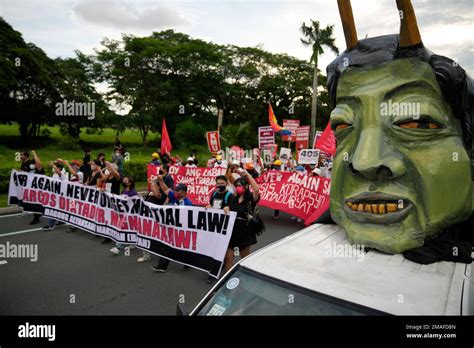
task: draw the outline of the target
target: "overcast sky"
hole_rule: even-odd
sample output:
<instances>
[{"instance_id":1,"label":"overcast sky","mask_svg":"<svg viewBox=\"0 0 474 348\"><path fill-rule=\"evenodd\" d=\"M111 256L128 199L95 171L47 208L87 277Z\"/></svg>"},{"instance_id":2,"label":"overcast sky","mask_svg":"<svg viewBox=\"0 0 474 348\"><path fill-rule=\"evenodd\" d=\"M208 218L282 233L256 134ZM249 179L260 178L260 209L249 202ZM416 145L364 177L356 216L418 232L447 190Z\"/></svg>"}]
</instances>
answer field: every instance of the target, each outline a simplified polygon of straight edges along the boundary
<instances>
[{"instance_id":1,"label":"overcast sky","mask_svg":"<svg viewBox=\"0 0 474 348\"><path fill-rule=\"evenodd\" d=\"M41 48L52 58L73 56L76 48L85 53L93 53L93 48L98 48L103 37L119 39L122 33L145 37L155 31L174 29L194 37L222 44L233 44L241 46L251 46L262 45L264 49L277 53L285 53L306 60L311 56L310 48L302 46L299 39L301 35L299 31L302 22L311 19L319 20L322 25L335 25L336 44L342 52L345 48L345 43L337 7L336 0L181 0L175 1L145 0L0 0L0 15L23 34L25 41L32 42ZM438 54L445 55L456 60L474 77L474 67L472 35L473 31L474 0L413 0L422 39L426 47ZM397 33L400 29L395 0L351 0L359 38ZM327 64L336 56L328 51L320 60L320 68L324 71Z\"/></svg>"}]
</instances>

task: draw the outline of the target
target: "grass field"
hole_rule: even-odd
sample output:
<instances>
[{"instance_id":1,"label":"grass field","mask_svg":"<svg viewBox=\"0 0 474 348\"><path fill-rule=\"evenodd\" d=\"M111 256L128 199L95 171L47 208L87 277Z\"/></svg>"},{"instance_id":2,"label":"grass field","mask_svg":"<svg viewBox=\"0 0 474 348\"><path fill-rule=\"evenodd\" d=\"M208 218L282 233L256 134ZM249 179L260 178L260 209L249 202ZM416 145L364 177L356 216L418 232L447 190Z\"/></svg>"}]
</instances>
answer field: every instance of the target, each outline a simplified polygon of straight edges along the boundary
<instances>
[{"instance_id":1,"label":"grass field","mask_svg":"<svg viewBox=\"0 0 474 348\"><path fill-rule=\"evenodd\" d=\"M19 168L19 153L24 150L18 130L17 125L0 125L0 168ZM84 153L80 150L69 150L62 148L56 144L64 138L60 133L58 127L43 127L51 132L47 145L40 145L34 149L44 164L59 158L70 160L76 159L81 161ZM138 130L132 130L128 129L118 137L129 153L128 160L135 162L147 163L150 159L150 154L158 150L156 147L150 148L146 148L142 145L142 141ZM91 145L93 151L92 155L93 159L98 153L102 152L106 154L106 159L111 159L116 136L114 129L104 129L103 134L86 134L86 132L81 133L80 139ZM209 155L208 149L201 146L197 146L199 163L205 163ZM178 155L185 160L190 154L190 149L174 149L171 154ZM149 139L155 138L157 134L150 134ZM173 144L174 147L179 147L179 144Z\"/></svg>"},{"instance_id":2,"label":"grass field","mask_svg":"<svg viewBox=\"0 0 474 348\"><path fill-rule=\"evenodd\" d=\"M42 127L51 133L46 137L39 137L37 146L27 149L36 151L42 162L47 174L51 173L49 161L53 161L57 158L61 158L69 161L76 159L82 161L83 157L83 153L81 149L73 150L66 149L59 144L65 139L61 134L58 127ZM25 150L25 146L19 134L18 127L15 123L11 125L0 125L0 169L6 169L8 170L20 167L20 161L19 156L21 151ZM142 140L138 130L128 129L118 137L129 153L126 160L136 163L143 163L143 170L146 171L146 164L150 161L152 152L159 152L158 147L153 147L145 148L142 144ZM98 153L102 152L106 154L106 160L111 159L116 136L115 130L111 129L104 129L101 134L87 134L84 129L79 138L92 147L92 158L96 157ZM207 147L195 146L200 165L204 165L210 155L208 151ZM185 160L191 153L191 149L178 149L180 144L172 143L175 148L172 152L173 155L178 155ZM5 207L7 199L5 192L0 192L0 207ZM146 189L146 182L137 182L137 189L142 190ZM154 133L149 135L148 139L153 140L158 135Z\"/></svg>"}]
</instances>

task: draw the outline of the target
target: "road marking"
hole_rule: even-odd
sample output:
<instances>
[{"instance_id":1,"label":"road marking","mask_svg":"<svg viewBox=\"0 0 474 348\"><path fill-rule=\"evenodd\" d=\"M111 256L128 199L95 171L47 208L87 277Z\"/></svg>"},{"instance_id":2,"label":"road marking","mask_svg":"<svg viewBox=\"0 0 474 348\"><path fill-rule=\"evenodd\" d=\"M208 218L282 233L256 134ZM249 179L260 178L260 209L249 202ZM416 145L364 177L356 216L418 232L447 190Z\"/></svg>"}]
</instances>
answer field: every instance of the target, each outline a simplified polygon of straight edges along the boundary
<instances>
[{"instance_id":1,"label":"road marking","mask_svg":"<svg viewBox=\"0 0 474 348\"><path fill-rule=\"evenodd\" d=\"M0 265L6 264L9 263L5 260L1 260L3 261L0 261Z\"/></svg>"},{"instance_id":2,"label":"road marking","mask_svg":"<svg viewBox=\"0 0 474 348\"><path fill-rule=\"evenodd\" d=\"M0 234L0 237L4 237L13 235L26 233L36 231L42 230L42 228L35 228L37 229L33 229L20 231L9 233L4 234Z\"/></svg>"},{"instance_id":3,"label":"road marking","mask_svg":"<svg viewBox=\"0 0 474 348\"><path fill-rule=\"evenodd\" d=\"M12 217L14 216L25 215L27 216L33 214L31 213L18 213L14 214L9 214L1 215L0 218Z\"/></svg>"}]
</instances>

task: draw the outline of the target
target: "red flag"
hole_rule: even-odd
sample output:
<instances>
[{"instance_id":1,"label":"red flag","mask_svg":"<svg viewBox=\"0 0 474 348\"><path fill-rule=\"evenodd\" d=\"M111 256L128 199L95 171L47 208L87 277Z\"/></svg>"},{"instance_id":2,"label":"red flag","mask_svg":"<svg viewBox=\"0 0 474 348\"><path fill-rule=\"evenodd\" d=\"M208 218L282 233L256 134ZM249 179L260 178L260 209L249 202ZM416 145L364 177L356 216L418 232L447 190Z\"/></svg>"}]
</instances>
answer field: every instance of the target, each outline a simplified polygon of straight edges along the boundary
<instances>
[{"instance_id":1,"label":"red flag","mask_svg":"<svg viewBox=\"0 0 474 348\"><path fill-rule=\"evenodd\" d=\"M163 119L162 127L162 131L161 150L161 155L163 155L171 152L172 148L171 142L169 136L166 125L165 119Z\"/></svg>"},{"instance_id":2,"label":"red flag","mask_svg":"<svg viewBox=\"0 0 474 348\"><path fill-rule=\"evenodd\" d=\"M324 131L318 140L316 144L315 148L320 150L333 156L335 155L336 149L336 140L334 134L334 133L331 128L329 123L328 123Z\"/></svg>"}]
</instances>

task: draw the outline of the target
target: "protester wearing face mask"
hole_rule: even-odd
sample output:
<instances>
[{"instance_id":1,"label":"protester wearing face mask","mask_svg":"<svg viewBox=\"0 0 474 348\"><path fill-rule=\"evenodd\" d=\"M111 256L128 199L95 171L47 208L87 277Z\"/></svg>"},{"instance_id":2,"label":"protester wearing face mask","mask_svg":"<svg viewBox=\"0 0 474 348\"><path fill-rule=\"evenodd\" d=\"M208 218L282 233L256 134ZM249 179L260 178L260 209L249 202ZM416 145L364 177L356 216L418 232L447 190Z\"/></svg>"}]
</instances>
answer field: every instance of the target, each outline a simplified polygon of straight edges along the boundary
<instances>
[{"instance_id":1,"label":"protester wearing face mask","mask_svg":"<svg viewBox=\"0 0 474 348\"><path fill-rule=\"evenodd\" d=\"M107 192L118 195L120 194L120 185L123 181L122 176L118 170L118 168L117 164L106 161L105 164L106 164L106 168L104 172L105 178L106 176L104 183L104 190Z\"/></svg>"},{"instance_id":2,"label":"protester wearing face mask","mask_svg":"<svg viewBox=\"0 0 474 348\"><path fill-rule=\"evenodd\" d=\"M121 194L125 196L130 197L138 196L138 194L135 188L135 182L131 176L125 176L122 181L123 183L124 189ZM116 245L114 248L110 249L110 252L116 255L119 255L121 250L125 248L125 244L121 243L116 243Z\"/></svg>"},{"instance_id":3,"label":"protester wearing face mask","mask_svg":"<svg viewBox=\"0 0 474 348\"><path fill-rule=\"evenodd\" d=\"M190 168L194 168L198 167L196 165L193 157L188 157L187 160L185 167Z\"/></svg>"},{"instance_id":4,"label":"protester wearing face mask","mask_svg":"<svg viewBox=\"0 0 474 348\"><path fill-rule=\"evenodd\" d=\"M116 147L113 155L112 156L112 163L116 164L118 172L122 174L123 172L124 153L125 149L122 147Z\"/></svg>"},{"instance_id":5,"label":"protester wearing face mask","mask_svg":"<svg viewBox=\"0 0 474 348\"><path fill-rule=\"evenodd\" d=\"M157 180L149 180L150 187L150 191L144 200L157 205L165 205L167 200L167 196L162 190ZM165 165L160 169L159 173L163 178L164 184L165 182L166 187L170 188L174 190L174 181L168 171L169 169L167 165ZM143 251L143 256L137 259L137 262L145 262L151 260L151 256L150 253Z\"/></svg>"},{"instance_id":6,"label":"protester wearing face mask","mask_svg":"<svg viewBox=\"0 0 474 348\"><path fill-rule=\"evenodd\" d=\"M214 164L214 168L227 168L228 166L228 165L227 161L222 158L222 155L217 155L216 158L216 162Z\"/></svg>"},{"instance_id":7,"label":"protester wearing face mask","mask_svg":"<svg viewBox=\"0 0 474 348\"><path fill-rule=\"evenodd\" d=\"M215 191L211 195L210 200L210 204L207 205L206 208L223 209L226 214L230 211L229 205L234 195L229 191L228 192L227 186L228 182L226 176L222 175L216 176L216 187ZM208 283L212 283L215 279L213 276L209 275L207 281Z\"/></svg>"},{"instance_id":8,"label":"protester wearing face mask","mask_svg":"<svg viewBox=\"0 0 474 348\"><path fill-rule=\"evenodd\" d=\"M168 205L181 206L191 206L193 205L191 201L187 196L187 186L182 183L177 184L174 192L170 189L166 185L162 176L161 175L157 177L157 181L160 185L161 189L168 198ZM170 260L160 257L159 261L157 266L153 266L151 267L153 271L162 273L166 272L170 262ZM189 266L185 266L184 269L189 268Z\"/></svg>"},{"instance_id":9,"label":"protester wearing face mask","mask_svg":"<svg viewBox=\"0 0 474 348\"><path fill-rule=\"evenodd\" d=\"M100 163L101 170L102 169L106 168L105 167L105 154L103 153L99 153L97 159Z\"/></svg>"},{"instance_id":10,"label":"protester wearing face mask","mask_svg":"<svg viewBox=\"0 0 474 348\"><path fill-rule=\"evenodd\" d=\"M227 271L232 267L234 259L234 249L238 247L241 258L245 257L250 254L250 246L257 243L256 234L252 227L253 222L257 220L256 205L260 198L259 191L259 186L249 173L243 169L242 173L242 177L235 182L236 196L235 195L230 203L230 211L235 211L237 215L228 248L226 252L224 263L224 270ZM252 188L253 192L249 190L249 183Z\"/></svg>"},{"instance_id":11,"label":"protester wearing face mask","mask_svg":"<svg viewBox=\"0 0 474 348\"><path fill-rule=\"evenodd\" d=\"M223 175L216 176L216 187L215 191L211 195L210 200L210 204L205 207L209 208L222 209L227 212L229 211L229 205L231 200L233 196L232 193L228 191L227 186L228 182L227 178Z\"/></svg>"},{"instance_id":12,"label":"protester wearing face mask","mask_svg":"<svg viewBox=\"0 0 474 348\"><path fill-rule=\"evenodd\" d=\"M89 163L90 165L91 171L90 175L85 184L89 186L97 186L99 182L99 179L103 180L106 178L101 168L101 164L99 160L94 160Z\"/></svg>"}]
</instances>

